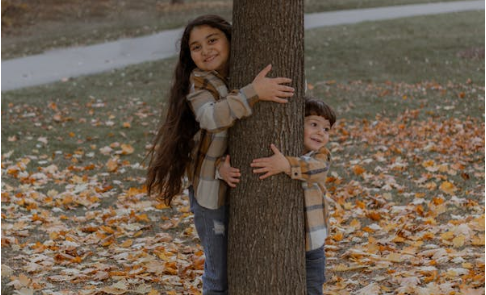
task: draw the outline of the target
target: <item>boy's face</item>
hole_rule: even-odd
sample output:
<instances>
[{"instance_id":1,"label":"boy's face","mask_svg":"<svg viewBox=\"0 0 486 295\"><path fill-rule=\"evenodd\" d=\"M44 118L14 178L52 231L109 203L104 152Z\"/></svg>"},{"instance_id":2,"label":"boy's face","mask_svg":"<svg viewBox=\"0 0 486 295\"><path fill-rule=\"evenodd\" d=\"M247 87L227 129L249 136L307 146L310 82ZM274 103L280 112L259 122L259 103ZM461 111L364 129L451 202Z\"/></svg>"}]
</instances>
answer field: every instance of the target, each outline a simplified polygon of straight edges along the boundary
<instances>
[{"instance_id":1,"label":"boy's face","mask_svg":"<svg viewBox=\"0 0 486 295\"><path fill-rule=\"evenodd\" d=\"M305 152L313 151L317 151L328 143L329 139L329 133L331 126L329 121L323 117L315 115L312 115L305 117L304 128L304 142Z\"/></svg>"}]
</instances>

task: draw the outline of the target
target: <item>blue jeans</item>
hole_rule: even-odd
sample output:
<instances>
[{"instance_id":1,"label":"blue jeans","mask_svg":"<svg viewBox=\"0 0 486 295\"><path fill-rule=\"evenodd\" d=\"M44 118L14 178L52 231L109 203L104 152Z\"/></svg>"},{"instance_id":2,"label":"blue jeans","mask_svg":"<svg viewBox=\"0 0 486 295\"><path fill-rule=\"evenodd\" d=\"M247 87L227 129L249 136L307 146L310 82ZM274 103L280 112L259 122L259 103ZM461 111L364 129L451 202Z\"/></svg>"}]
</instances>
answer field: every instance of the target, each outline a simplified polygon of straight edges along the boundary
<instances>
[{"instance_id":1,"label":"blue jeans","mask_svg":"<svg viewBox=\"0 0 486 295\"><path fill-rule=\"evenodd\" d=\"M189 189L189 194L191 210L194 214L194 223L205 254L204 273L202 277L204 295L221 294L228 294L227 269L227 242L228 232L227 228L228 222L228 205L215 210L208 209L200 206L194 196L194 191L191 185Z\"/></svg>"},{"instance_id":2,"label":"blue jeans","mask_svg":"<svg viewBox=\"0 0 486 295\"><path fill-rule=\"evenodd\" d=\"M323 295L323 285L325 281L325 259L324 246L320 247L320 248L306 252L306 277L307 295Z\"/></svg>"}]
</instances>

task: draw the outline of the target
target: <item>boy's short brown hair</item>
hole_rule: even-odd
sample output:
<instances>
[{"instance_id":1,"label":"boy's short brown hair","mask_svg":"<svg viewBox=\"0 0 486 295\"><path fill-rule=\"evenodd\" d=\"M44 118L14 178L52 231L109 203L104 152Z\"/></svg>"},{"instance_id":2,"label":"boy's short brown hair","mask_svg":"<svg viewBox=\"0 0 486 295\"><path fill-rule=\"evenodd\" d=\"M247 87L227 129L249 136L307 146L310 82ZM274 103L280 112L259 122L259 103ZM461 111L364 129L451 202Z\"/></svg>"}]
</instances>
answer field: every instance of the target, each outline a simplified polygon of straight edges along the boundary
<instances>
[{"instance_id":1,"label":"boy's short brown hair","mask_svg":"<svg viewBox=\"0 0 486 295\"><path fill-rule=\"evenodd\" d=\"M305 103L305 117L313 115L320 116L324 118L330 122L331 127L333 126L336 121L336 115L333 109L323 101L312 97L306 96L304 97Z\"/></svg>"}]
</instances>

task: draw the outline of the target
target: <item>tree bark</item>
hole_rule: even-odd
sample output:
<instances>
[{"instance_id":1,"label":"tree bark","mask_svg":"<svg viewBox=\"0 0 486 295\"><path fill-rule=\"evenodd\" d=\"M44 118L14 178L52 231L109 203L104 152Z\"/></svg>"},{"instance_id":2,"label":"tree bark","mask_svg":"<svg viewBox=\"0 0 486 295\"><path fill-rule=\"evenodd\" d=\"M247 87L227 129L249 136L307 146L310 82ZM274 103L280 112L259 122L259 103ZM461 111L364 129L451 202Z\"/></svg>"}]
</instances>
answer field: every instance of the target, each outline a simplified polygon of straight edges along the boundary
<instances>
[{"instance_id":1,"label":"tree bark","mask_svg":"<svg viewBox=\"0 0 486 295\"><path fill-rule=\"evenodd\" d=\"M250 164L253 159L273 155L269 144L274 143L284 155L299 156L303 152L304 93L304 23L303 0L233 0L233 26L230 74L230 89L238 89L252 82L257 73L267 65L273 64L269 77L290 77L296 92L286 105L270 102L260 102L255 105L253 115L236 123L230 130L229 151L233 167L239 167L242 173L240 184L230 192L230 204L228 264L229 291L231 295L248 294L305 294L305 252L304 197L300 182L291 180L287 175L281 174L261 181L252 171Z\"/></svg>"}]
</instances>

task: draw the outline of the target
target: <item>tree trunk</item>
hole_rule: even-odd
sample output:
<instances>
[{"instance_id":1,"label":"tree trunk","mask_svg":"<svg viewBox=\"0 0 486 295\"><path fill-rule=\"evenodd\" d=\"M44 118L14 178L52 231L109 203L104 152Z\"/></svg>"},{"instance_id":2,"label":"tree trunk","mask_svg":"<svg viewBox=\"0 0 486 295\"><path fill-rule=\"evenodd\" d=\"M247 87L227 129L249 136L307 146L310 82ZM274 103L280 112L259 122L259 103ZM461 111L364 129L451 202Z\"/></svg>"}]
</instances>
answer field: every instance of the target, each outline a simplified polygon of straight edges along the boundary
<instances>
[{"instance_id":1,"label":"tree trunk","mask_svg":"<svg viewBox=\"0 0 486 295\"><path fill-rule=\"evenodd\" d=\"M242 174L240 184L230 193L230 207L228 261L229 291L231 295L248 294L305 294L305 254L304 197L300 182L291 180L287 175L281 174L262 181L252 171L250 164L253 159L272 155L270 144L274 143L284 155L299 156L303 151L304 91L304 25L303 0L234 0L230 77L230 89L240 88L252 82L257 73L267 65L272 63L272 70L268 77L290 77L296 91L289 103L284 105L271 102L260 102L255 105L253 115L246 119L239 121L230 129L229 152L233 166L240 168Z\"/></svg>"}]
</instances>

